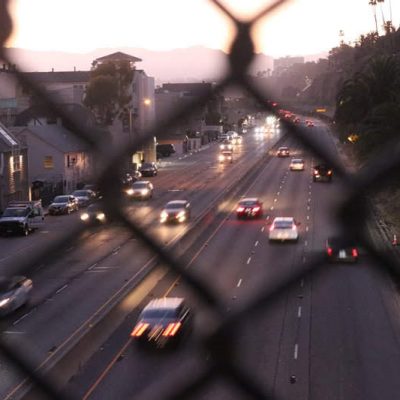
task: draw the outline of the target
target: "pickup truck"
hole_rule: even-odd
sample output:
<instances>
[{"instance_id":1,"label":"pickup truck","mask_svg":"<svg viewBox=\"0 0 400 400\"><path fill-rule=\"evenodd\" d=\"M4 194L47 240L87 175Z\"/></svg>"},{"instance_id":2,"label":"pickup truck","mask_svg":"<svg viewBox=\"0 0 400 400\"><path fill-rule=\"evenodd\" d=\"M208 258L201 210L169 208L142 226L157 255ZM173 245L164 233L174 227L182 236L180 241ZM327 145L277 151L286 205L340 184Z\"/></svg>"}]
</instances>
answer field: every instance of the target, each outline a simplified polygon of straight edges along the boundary
<instances>
[{"instance_id":1,"label":"pickup truck","mask_svg":"<svg viewBox=\"0 0 400 400\"><path fill-rule=\"evenodd\" d=\"M4 235L16 233L26 236L31 232L44 225L44 214L41 201L10 201L0 217L0 234Z\"/></svg>"}]
</instances>

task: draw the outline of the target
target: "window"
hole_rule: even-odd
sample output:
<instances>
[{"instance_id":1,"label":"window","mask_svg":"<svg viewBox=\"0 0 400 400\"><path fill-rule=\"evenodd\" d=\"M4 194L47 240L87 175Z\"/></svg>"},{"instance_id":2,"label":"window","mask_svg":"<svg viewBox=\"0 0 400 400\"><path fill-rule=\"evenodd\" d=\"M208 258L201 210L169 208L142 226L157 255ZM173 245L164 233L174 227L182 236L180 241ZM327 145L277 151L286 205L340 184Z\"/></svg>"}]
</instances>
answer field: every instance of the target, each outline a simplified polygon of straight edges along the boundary
<instances>
[{"instance_id":1,"label":"window","mask_svg":"<svg viewBox=\"0 0 400 400\"><path fill-rule=\"evenodd\" d=\"M53 169L54 167L53 157L51 156L45 156L44 159L44 168L47 169Z\"/></svg>"},{"instance_id":2,"label":"window","mask_svg":"<svg viewBox=\"0 0 400 400\"><path fill-rule=\"evenodd\" d=\"M10 167L12 168L12 172L20 171L21 170L22 162L22 155L16 155L10 157Z\"/></svg>"}]
</instances>

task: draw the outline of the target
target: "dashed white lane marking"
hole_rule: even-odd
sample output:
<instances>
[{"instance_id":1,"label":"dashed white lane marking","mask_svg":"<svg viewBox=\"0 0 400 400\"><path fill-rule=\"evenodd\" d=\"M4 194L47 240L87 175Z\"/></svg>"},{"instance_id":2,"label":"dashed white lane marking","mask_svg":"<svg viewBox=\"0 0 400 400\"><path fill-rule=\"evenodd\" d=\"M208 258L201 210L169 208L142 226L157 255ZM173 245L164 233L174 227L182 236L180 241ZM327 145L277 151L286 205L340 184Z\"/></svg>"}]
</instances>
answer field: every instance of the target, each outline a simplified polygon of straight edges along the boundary
<instances>
[{"instance_id":1,"label":"dashed white lane marking","mask_svg":"<svg viewBox=\"0 0 400 400\"><path fill-rule=\"evenodd\" d=\"M310 218L310 216L308 215L306 217L308 221Z\"/></svg>"},{"instance_id":2,"label":"dashed white lane marking","mask_svg":"<svg viewBox=\"0 0 400 400\"><path fill-rule=\"evenodd\" d=\"M298 344L295 344L294 349L294 359L297 360L298 356Z\"/></svg>"},{"instance_id":3,"label":"dashed white lane marking","mask_svg":"<svg viewBox=\"0 0 400 400\"><path fill-rule=\"evenodd\" d=\"M310 203L311 202L311 198L308 198L308 202Z\"/></svg>"},{"instance_id":4,"label":"dashed white lane marking","mask_svg":"<svg viewBox=\"0 0 400 400\"><path fill-rule=\"evenodd\" d=\"M302 260L304 264L306 261L306 257L304 255Z\"/></svg>"},{"instance_id":5,"label":"dashed white lane marking","mask_svg":"<svg viewBox=\"0 0 400 400\"><path fill-rule=\"evenodd\" d=\"M278 191L277 193L278 197L280 195L280 191Z\"/></svg>"},{"instance_id":6,"label":"dashed white lane marking","mask_svg":"<svg viewBox=\"0 0 400 400\"><path fill-rule=\"evenodd\" d=\"M272 205L270 208L271 212L274 208Z\"/></svg>"},{"instance_id":7,"label":"dashed white lane marking","mask_svg":"<svg viewBox=\"0 0 400 400\"><path fill-rule=\"evenodd\" d=\"M308 233L309 229L309 228L310 227L306 226L306 230Z\"/></svg>"},{"instance_id":8,"label":"dashed white lane marking","mask_svg":"<svg viewBox=\"0 0 400 400\"><path fill-rule=\"evenodd\" d=\"M68 252L74 249L74 247L72 246L68 248L64 251Z\"/></svg>"},{"instance_id":9,"label":"dashed white lane marking","mask_svg":"<svg viewBox=\"0 0 400 400\"><path fill-rule=\"evenodd\" d=\"M56 291L56 294L60 293L62 291L69 286L66 284L60 288Z\"/></svg>"},{"instance_id":10,"label":"dashed white lane marking","mask_svg":"<svg viewBox=\"0 0 400 400\"><path fill-rule=\"evenodd\" d=\"M298 308L298 313L297 314L298 318L301 318L302 312L302 308L300 305Z\"/></svg>"},{"instance_id":11,"label":"dashed white lane marking","mask_svg":"<svg viewBox=\"0 0 400 400\"><path fill-rule=\"evenodd\" d=\"M266 227L262 227L261 230L261 232L264 232L265 228Z\"/></svg>"},{"instance_id":12,"label":"dashed white lane marking","mask_svg":"<svg viewBox=\"0 0 400 400\"><path fill-rule=\"evenodd\" d=\"M237 284L237 287L240 287L242 282L242 278L241 280L240 278Z\"/></svg>"},{"instance_id":13,"label":"dashed white lane marking","mask_svg":"<svg viewBox=\"0 0 400 400\"><path fill-rule=\"evenodd\" d=\"M3 334L18 334L22 335L20 334L24 334L27 332L19 331L4 331Z\"/></svg>"},{"instance_id":14,"label":"dashed white lane marking","mask_svg":"<svg viewBox=\"0 0 400 400\"><path fill-rule=\"evenodd\" d=\"M257 247L259 243L259 241L256 241L254 246Z\"/></svg>"},{"instance_id":15,"label":"dashed white lane marking","mask_svg":"<svg viewBox=\"0 0 400 400\"><path fill-rule=\"evenodd\" d=\"M268 214L265 219L268 220L270 217Z\"/></svg>"},{"instance_id":16,"label":"dashed white lane marking","mask_svg":"<svg viewBox=\"0 0 400 400\"><path fill-rule=\"evenodd\" d=\"M308 241L306 240L304 244L306 246L308 246Z\"/></svg>"},{"instance_id":17,"label":"dashed white lane marking","mask_svg":"<svg viewBox=\"0 0 400 400\"><path fill-rule=\"evenodd\" d=\"M309 206L307 206L307 211L310 211L311 207Z\"/></svg>"},{"instance_id":18,"label":"dashed white lane marking","mask_svg":"<svg viewBox=\"0 0 400 400\"><path fill-rule=\"evenodd\" d=\"M304 279L301 279L300 286L301 287L303 288L304 284Z\"/></svg>"},{"instance_id":19,"label":"dashed white lane marking","mask_svg":"<svg viewBox=\"0 0 400 400\"><path fill-rule=\"evenodd\" d=\"M14 321L12 325L14 326L24 319L25 318L30 314L30 312L26 314L25 314L15 321Z\"/></svg>"},{"instance_id":20,"label":"dashed white lane marking","mask_svg":"<svg viewBox=\"0 0 400 400\"><path fill-rule=\"evenodd\" d=\"M274 202L277 202L277 198L274 198Z\"/></svg>"},{"instance_id":21,"label":"dashed white lane marking","mask_svg":"<svg viewBox=\"0 0 400 400\"><path fill-rule=\"evenodd\" d=\"M247 261L247 263L248 265L251 261L251 257L249 257Z\"/></svg>"},{"instance_id":22,"label":"dashed white lane marking","mask_svg":"<svg viewBox=\"0 0 400 400\"><path fill-rule=\"evenodd\" d=\"M92 270L94 268L99 264L97 263L95 263L89 267L88 270Z\"/></svg>"}]
</instances>

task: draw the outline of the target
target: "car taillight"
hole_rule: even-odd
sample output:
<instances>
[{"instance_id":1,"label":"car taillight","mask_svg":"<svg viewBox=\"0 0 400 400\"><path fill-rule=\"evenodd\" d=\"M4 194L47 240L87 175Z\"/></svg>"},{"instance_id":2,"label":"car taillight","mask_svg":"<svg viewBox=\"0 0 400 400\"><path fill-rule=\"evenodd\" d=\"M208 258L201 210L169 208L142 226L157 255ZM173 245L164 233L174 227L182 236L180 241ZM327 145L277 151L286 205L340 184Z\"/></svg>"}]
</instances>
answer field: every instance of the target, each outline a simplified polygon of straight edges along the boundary
<instances>
[{"instance_id":1,"label":"car taillight","mask_svg":"<svg viewBox=\"0 0 400 400\"><path fill-rule=\"evenodd\" d=\"M147 323L140 323L136 325L136 326L131 333L131 337L138 337L142 335L149 326L149 324Z\"/></svg>"},{"instance_id":2,"label":"car taillight","mask_svg":"<svg viewBox=\"0 0 400 400\"><path fill-rule=\"evenodd\" d=\"M356 258L357 256L358 258L358 252L356 248L353 248L352 251L352 256Z\"/></svg>"},{"instance_id":3,"label":"car taillight","mask_svg":"<svg viewBox=\"0 0 400 400\"><path fill-rule=\"evenodd\" d=\"M174 336L177 332L181 326L181 322L176 322L178 323L170 323L164 331L162 335L165 336Z\"/></svg>"},{"instance_id":4,"label":"car taillight","mask_svg":"<svg viewBox=\"0 0 400 400\"><path fill-rule=\"evenodd\" d=\"M332 256L333 251L331 247L329 247L328 246L327 251L328 256Z\"/></svg>"},{"instance_id":5,"label":"car taillight","mask_svg":"<svg viewBox=\"0 0 400 400\"><path fill-rule=\"evenodd\" d=\"M237 212L243 212L244 211L244 207L238 207L237 210Z\"/></svg>"},{"instance_id":6,"label":"car taillight","mask_svg":"<svg viewBox=\"0 0 400 400\"><path fill-rule=\"evenodd\" d=\"M314 170L314 175L317 175L318 173L318 171L316 170Z\"/></svg>"}]
</instances>

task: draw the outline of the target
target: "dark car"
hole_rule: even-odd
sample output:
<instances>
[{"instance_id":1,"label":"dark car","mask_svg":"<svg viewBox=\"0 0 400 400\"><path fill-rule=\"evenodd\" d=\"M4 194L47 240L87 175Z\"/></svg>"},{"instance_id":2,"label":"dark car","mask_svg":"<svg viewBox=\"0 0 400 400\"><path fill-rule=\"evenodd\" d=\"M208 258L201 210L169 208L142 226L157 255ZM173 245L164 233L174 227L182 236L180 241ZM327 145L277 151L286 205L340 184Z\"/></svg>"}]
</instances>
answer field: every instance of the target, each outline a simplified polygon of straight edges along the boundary
<instances>
[{"instance_id":1,"label":"dark car","mask_svg":"<svg viewBox=\"0 0 400 400\"><path fill-rule=\"evenodd\" d=\"M85 212L82 213L80 217L81 220L86 223L105 223L107 220L105 212L102 204L98 203L94 203L90 205L89 205Z\"/></svg>"},{"instance_id":2,"label":"dark car","mask_svg":"<svg viewBox=\"0 0 400 400\"><path fill-rule=\"evenodd\" d=\"M156 147L156 153L157 153L162 157L168 157L176 152L175 148L173 144L157 144Z\"/></svg>"},{"instance_id":3,"label":"dark car","mask_svg":"<svg viewBox=\"0 0 400 400\"><path fill-rule=\"evenodd\" d=\"M94 193L96 197L100 197L101 195L99 187L97 184L93 184L89 183L90 184L85 184L82 189L83 190L90 190Z\"/></svg>"},{"instance_id":4,"label":"dark car","mask_svg":"<svg viewBox=\"0 0 400 400\"><path fill-rule=\"evenodd\" d=\"M139 171L142 175L143 176L156 176L158 172L158 168L155 162L149 162L147 163L143 163L139 169Z\"/></svg>"},{"instance_id":5,"label":"dark car","mask_svg":"<svg viewBox=\"0 0 400 400\"><path fill-rule=\"evenodd\" d=\"M167 203L162 211L160 215L160 223L181 223L185 222L189 220L191 215L191 207L190 203L186 200L175 200Z\"/></svg>"},{"instance_id":6,"label":"dark car","mask_svg":"<svg viewBox=\"0 0 400 400\"><path fill-rule=\"evenodd\" d=\"M48 208L48 211L49 215L69 214L74 211L78 210L79 207L77 198L71 195L59 195L61 196L56 196L53 201Z\"/></svg>"},{"instance_id":7,"label":"dark car","mask_svg":"<svg viewBox=\"0 0 400 400\"><path fill-rule=\"evenodd\" d=\"M192 327L192 317L190 309L183 298L171 298L165 297L152 300L146 305L139 316L136 324L130 335L134 343L148 346L152 348L160 349L178 345L189 333Z\"/></svg>"},{"instance_id":8,"label":"dark car","mask_svg":"<svg viewBox=\"0 0 400 400\"><path fill-rule=\"evenodd\" d=\"M148 181L140 180L138 180L131 185L131 187L126 190L126 193L128 197L135 199L144 200L152 198L153 194L153 190L154 188L152 183Z\"/></svg>"},{"instance_id":9,"label":"dark car","mask_svg":"<svg viewBox=\"0 0 400 400\"><path fill-rule=\"evenodd\" d=\"M359 253L358 248L354 241L354 240L342 237L331 237L326 240L326 251L327 257L330 262L350 262L354 263L358 261Z\"/></svg>"},{"instance_id":10,"label":"dark car","mask_svg":"<svg viewBox=\"0 0 400 400\"><path fill-rule=\"evenodd\" d=\"M245 198L240 201L236 210L236 214L238 219L243 218L258 218L262 217L263 212L262 207L262 203L256 198Z\"/></svg>"},{"instance_id":11,"label":"dark car","mask_svg":"<svg viewBox=\"0 0 400 400\"><path fill-rule=\"evenodd\" d=\"M84 189L80 190L75 190L72 194L73 196L77 198L79 207L84 207L88 206L91 202L93 202L96 196L96 194L91 190L87 189Z\"/></svg>"},{"instance_id":12,"label":"dark car","mask_svg":"<svg viewBox=\"0 0 400 400\"><path fill-rule=\"evenodd\" d=\"M279 147L277 151L277 156L280 157L288 157L290 156L290 152L288 147L282 146L283 147Z\"/></svg>"},{"instance_id":13,"label":"dark car","mask_svg":"<svg viewBox=\"0 0 400 400\"><path fill-rule=\"evenodd\" d=\"M29 301L32 288L32 280L23 276L15 276L11 278L0 277L0 315L4 316L16 310L24 305Z\"/></svg>"},{"instance_id":14,"label":"dark car","mask_svg":"<svg viewBox=\"0 0 400 400\"><path fill-rule=\"evenodd\" d=\"M331 182L332 180L333 174L333 170L328 165L324 164L320 164L313 167L313 181L315 182L320 181L324 181Z\"/></svg>"}]
</instances>

